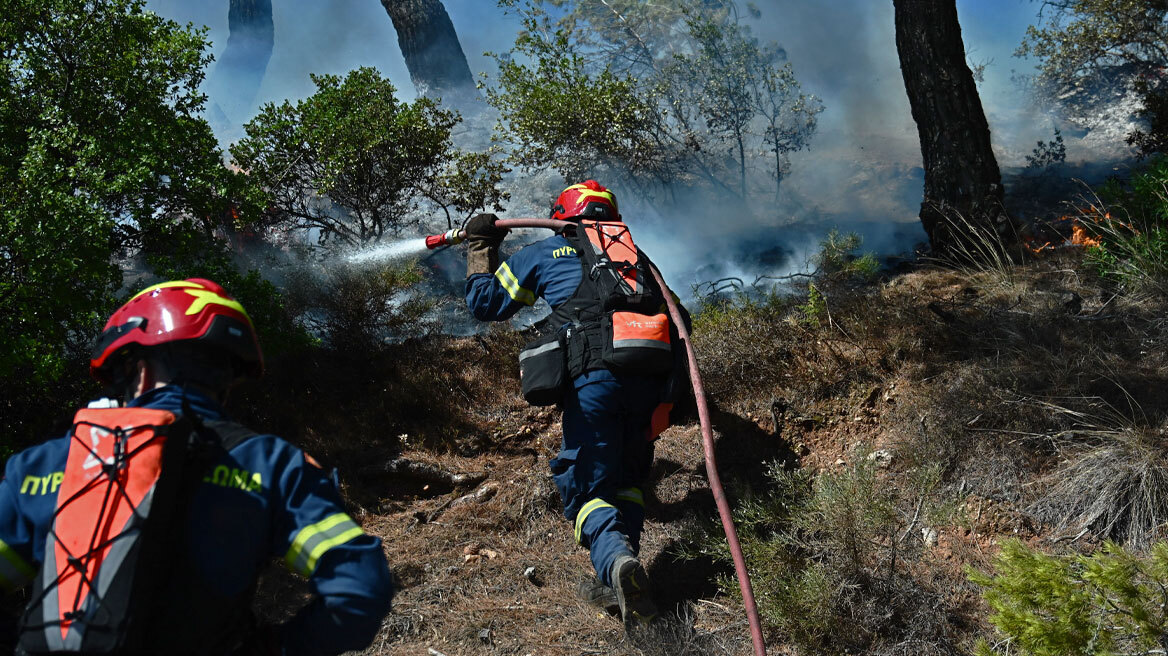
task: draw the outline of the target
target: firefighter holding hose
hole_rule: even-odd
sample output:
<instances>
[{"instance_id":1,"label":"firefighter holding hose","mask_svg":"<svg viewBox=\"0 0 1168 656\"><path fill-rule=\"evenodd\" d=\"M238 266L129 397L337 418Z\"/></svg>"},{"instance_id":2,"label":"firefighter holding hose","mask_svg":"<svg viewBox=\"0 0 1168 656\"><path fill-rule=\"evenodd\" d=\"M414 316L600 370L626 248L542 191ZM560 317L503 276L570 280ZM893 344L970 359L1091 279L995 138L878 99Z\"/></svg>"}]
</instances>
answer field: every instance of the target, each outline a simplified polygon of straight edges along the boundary
<instances>
[{"instance_id":1,"label":"firefighter holding hose","mask_svg":"<svg viewBox=\"0 0 1168 656\"><path fill-rule=\"evenodd\" d=\"M645 514L643 486L649 474L656 436L668 425L670 391L676 388L676 330L665 313L662 291L649 273L649 262L634 244L619 213L614 193L592 180L566 188L553 203L550 218L567 223L561 233L525 247L500 264L497 251L508 230L495 225L496 216L484 213L471 218L464 232L468 241L466 303L477 320L502 322L541 297L552 307L552 314L537 326L542 336L521 350L520 363L524 397L535 405L559 405L563 411L561 451L549 464L568 520L573 522L576 542L588 549L598 578L580 582L580 594L589 601L610 607L616 605L626 625L649 622L657 615L646 570L638 557Z\"/></svg>"}]
</instances>

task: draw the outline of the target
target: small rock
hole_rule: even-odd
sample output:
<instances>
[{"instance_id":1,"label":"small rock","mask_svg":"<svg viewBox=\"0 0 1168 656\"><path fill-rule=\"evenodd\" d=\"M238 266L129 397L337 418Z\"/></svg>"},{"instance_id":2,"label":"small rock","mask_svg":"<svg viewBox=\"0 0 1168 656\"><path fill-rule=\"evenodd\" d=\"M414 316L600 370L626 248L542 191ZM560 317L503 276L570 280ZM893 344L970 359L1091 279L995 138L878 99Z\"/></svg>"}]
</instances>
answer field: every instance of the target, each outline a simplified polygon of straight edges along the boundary
<instances>
[{"instance_id":1,"label":"small rock","mask_svg":"<svg viewBox=\"0 0 1168 656\"><path fill-rule=\"evenodd\" d=\"M465 554L464 557L464 562L468 563L481 561L482 556L475 554Z\"/></svg>"},{"instance_id":2,"label":"small rock","mask_svg":"<svg viewBox=\"0 0 1168 656\"><path fill-rule=\"evenodd\" d=\"M482 549L480 552L481 556L483 556L491 560L492 560L500 556L500 553L490 549Z\"/></svg>"},{"instance_id":3,"label":"small rock","mask_svg":"<svg viewBox=\"0 0 1168 656\"><path fill-rule=\"evenodd\" d=\"M492 634L490 629L482 629L478 634L479 639L485 644L489 645L492 641Z\"/></svg>"},{"instance_id":4,"label":"small rock","mask_svg":"<svg viewBox=\"0 0 1168 656\"><path fill-rule=\"evenodd\" d=\"M921 529L922 540L926 547L933 547L937 545L938 541L938 535L937 530L927 527Z\"/></svg>"},{"instance_id":5,"label":"small rock","mask_svg":"<svg viewBox=\"0 0 1168 656\"><path fill-rule=\"evenodd\" d=\"M880 449L872 452L867 455L867 459L873 462L880 467L888 467L894 458L892 452L886 449Z\"/></svg>"},{"instance_id":6,"label":"small rock","mask_svg":"<svg viewBox=\"0 0 1168 656\"><path fill-rule=\"evenodd\" d=\"M479 554L481 549L481 545L477 542L473 542L463 547L463 555L474 555Z\"/></svg>"},{"instance_id":7,"label":"small rock","mask_svg":"<svg viewBox=\"0 0 1168 656\"><path fill-rule=\"evenodd\" d=\"M840 458L835 461L836 466L837 465L845 465L846 463L845 459Z\"/></svg>"},{"instance_id":8,"label":"small rock","mask_svg":"<svg viewBox=\"0 0 1168 656\"><path fill-rule=\"evenodd\" d=\"M523 575L526 579L534 583L536 576L536 568L533 566L529 566L524 570Z\"/></svg>"}]
</instances>

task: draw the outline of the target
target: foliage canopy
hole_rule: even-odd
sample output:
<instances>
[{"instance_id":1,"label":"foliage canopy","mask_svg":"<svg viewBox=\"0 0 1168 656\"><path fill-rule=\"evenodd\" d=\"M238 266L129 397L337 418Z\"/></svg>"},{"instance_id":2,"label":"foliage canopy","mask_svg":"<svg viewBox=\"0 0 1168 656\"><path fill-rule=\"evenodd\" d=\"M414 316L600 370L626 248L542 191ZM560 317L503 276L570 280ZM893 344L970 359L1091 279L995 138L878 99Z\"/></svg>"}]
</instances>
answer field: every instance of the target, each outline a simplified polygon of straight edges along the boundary
<instances>
[{"instance_id":1,"label":"foliage canopy","mask_svg":"<svg viewBox=\"0 0 1168 656\"><path fill-rule=\"evenodd\" d=\"M970 578L984 587L983 595L994 612L989 621L1013 641L1011 652L1032 656L1054 656L1064 654L1111 654L1118 655L1160 653L1168 644L1168 599L1165 592L1168 581L1168 544L1158 542L1146 556L1138 556L1113 543L1107 543L1102 550L1088 556L1061 556L1044 554L1013 538L1004 542L992 575L971 573ZM977 652L982 656L998 653L983 643Z\"/></svg>"},{"instance_id":2,"label":"foliage canopy","mask_svg":"<svg viewBox=\"0 0 1168 656\"><path fill-rule=\"evenodd\" d=\"M456 112L441 109L433 100L423 97L411 103L397 100L395 87L373 68L359 68L345 76L313 75L317 93L297 103L267 104L245 128L247 136L230 148L233 159L266 194L269 205L266 223L286 229L319 230L321 243L336 242L349 246L376 242L414 222L409 216L424 204L465 214L490 206L497 210L506 195L497 187L505 168L488 154L465 154L452 147L451 132L460 119Z\"/></svg>"},{"instance_id":3,"label":"foliage canopy","mask_svg":"<svg viewBox=\"0 0 1168 656\"><path fill-rule=\"evenodd\" d=\"M143 236L177 216L202 218L221 214L225 195L236 186L232 173L223 167L212 131L199 115L205 99L198 91L207 61L205 34L147 12L141 0L13 0L0 23L0 233L0 331L15 336L16 344L0 354L0 376L19 371L43 382L61 373L68 344L78 351L97 326L122 278L111 258L111 253L141 245Z\"/></svg>"},{"instance_id":4,"label":"foliage canopy","mask_svg":"<svg viewBox=\"0 0 1168 656\"><path fill-rule=\"evenodd\" d=\"M1143 116L1148 122L1148 128L1131 133L1126 140L1145 154L1163 152L1168 145L1168 92L1164 72L1168 62L1168 5L1162 2L1147 2L1139 0L1043 0L1038 24L1028 28L1026 37L1016 52L1018 56L1033 56L1039 60L1038 91L1063 103L1089 105L1095 101L1097 90L1131 85L1143 98Z\"/></svg>"},{"instance_id":5,"label":"foliage canopy","mask_svg":"<svg viewBox=\"0 0 1168 656\"><path fill-rule=\"evenodd\" d=\"M789 171L789 154L807 147L823 105L813 96L803 93L783 50L760 44L740 21L734 3L681 0L659 3L626 2L566 3L561 0L502 0L501 5L518 10L525 24L511 52L496 56L500 74L487 91L488 101L501 111L500 135L512 148L513 160L526 168L552 167L567 179L617 175L628 179L642 195L683 202L672 194L683 185L707 189L743 204L760 193L778 193L783 178Z\"/></svg>"}]
</instances>

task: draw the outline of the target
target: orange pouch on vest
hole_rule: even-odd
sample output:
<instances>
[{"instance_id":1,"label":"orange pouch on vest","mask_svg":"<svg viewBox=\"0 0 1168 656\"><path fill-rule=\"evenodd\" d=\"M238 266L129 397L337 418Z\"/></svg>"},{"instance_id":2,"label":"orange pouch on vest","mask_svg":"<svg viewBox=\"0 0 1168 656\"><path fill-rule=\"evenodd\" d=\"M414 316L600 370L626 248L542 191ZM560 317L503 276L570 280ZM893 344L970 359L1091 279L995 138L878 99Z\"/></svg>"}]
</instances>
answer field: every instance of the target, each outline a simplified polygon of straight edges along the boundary
<instances>
[{"instance_id":1,"label":"orange pouch on vest","mask_svg":"<svg viewBox=\"0 0 1168 656\"><path fill-rule=\"evenodd\" d=\"M165 552L176 508L189 426L170 412L143 408L83 409L75 417L65 469L57 492L56 508L45 548L44 562L33 584L33 594L21 622L19 646L27 654L65 653L110 654L136 651L153 605L166 601L153 599L165 572Z\"/></svg>"},{"instance_id":2,"label":"orange pouch on vest","mask_svg":"<svg viewBox=\"0 0 1168 656\"><path fill-rule=\"evenodd\" d=\"M612 371L649 375L665 374L671 370L673 363L673 355L670 334L670 321L665 313L650 315L627 311L614 311L605 314L602 321L602 332L604 336L603 361Z\"/></svg>"}]
</instances>

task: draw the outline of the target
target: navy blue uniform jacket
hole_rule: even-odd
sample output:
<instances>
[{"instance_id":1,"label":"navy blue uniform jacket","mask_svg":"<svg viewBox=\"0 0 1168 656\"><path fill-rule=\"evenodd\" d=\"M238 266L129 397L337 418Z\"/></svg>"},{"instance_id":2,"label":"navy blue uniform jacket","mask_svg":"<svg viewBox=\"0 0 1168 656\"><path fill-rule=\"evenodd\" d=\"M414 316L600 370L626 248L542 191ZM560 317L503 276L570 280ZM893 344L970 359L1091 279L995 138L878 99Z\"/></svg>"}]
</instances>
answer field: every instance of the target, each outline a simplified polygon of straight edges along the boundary
<instances>
[{"instance_id":1,"label":"navy blue uniform jacket","mask_svg":"<svg viewBox=\"0 0 1168 656\"><path fill-rule=\"evenodd\" d=\"M228 604L250 595L260 572L273 556L282 558L289 568L307 578L315 598L281 629L281 640L285 656L334 654L367 646L375 636L389 607L393 587L380 539L367 535L345 512L334 479L308 459L302 450L273 435L257 435L236 446L213 466L191 500L188 553L185 558ZM12 589L29 582L42 562L69 446L67 436L28 449L10 458L0 485L0 584ZM182 413L184 391L172 386L152 390L128 405ZM185 395L190 408L205 419L227 419L217 402L188 390ZM190 633L212 633L223 628L187 626L178 629Z\"/></svg>"}]
</instances>

